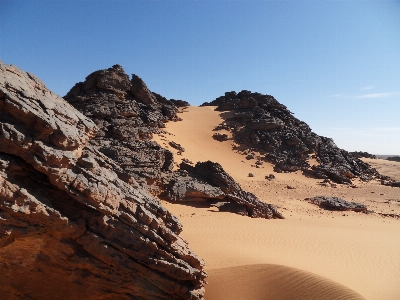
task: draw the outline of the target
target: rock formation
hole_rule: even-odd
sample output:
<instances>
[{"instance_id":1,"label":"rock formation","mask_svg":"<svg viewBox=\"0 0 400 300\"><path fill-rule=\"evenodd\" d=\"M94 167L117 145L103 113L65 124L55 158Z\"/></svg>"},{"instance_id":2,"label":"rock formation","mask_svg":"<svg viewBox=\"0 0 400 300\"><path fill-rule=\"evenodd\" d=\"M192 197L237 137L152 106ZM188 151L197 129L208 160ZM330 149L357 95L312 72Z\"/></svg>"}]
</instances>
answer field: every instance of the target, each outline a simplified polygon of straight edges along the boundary
<instances>
[{"instance_id":1,"label":"rock formation","mask_svg":"<svg viewBox=\"0 0 400 300\"><path fill-rule=\"evenodd\" d=\"M7 299L203 299L204 279L203 262L189 248L187 244L179 235L182 227L178 220L170 213L135 180L143 173L146 180L155 174L146 174L146 166L155 165L162 169L169 169L172 157L170 152L150 142L143 141L155 154L156 160L142 162L137 137L147 140L154 128L162 127L165 120L175 119L176 107L147 92L142 82L135 76L133 83L129 81L119 66L90 75L85 83L77 84L68 96L75 95L76 105L95 121L90 120L62 99L47 89L41 81L31 74L0 62L0 251L1 297ZM131 97L137 97L141 103L129 103L122 101L126 90ZM112 139L99 143L98 138L111 136L119 136L119 144L114 144ZM85 99L79 98L83 91L96 100L84 103ZM140 164L145 171L127 172L126 167L134 170ZM118 110L124 118L107 118ZM130 156L134 152L137 162Z\"/></svg>"},{"instance_id":2,"label":"rock formation","mask_svg":"<svg viewBox=\"0 0 400 300\"><path fill-rule=\"evenodd\" d=\"M310 198L305 199L311 202L312 203L329 210L348 211L353 211L360 212L367 211L367 207L363 204L354 202L350 202L337 197L319 196L316 197Z\"/></svg>"},{"instance_id":3,"label":"rock formation","mask_svg":"<svg viewBox=\"0 0 400 300\"><path fill-rule=\"evenodd\" d=\"M209 161L205 162L198 162L194 167L184 162L181 163L179 172L172 173L170 178L167 178L165 191L162 196L171 201L182 201L205 200L210 201L210 204L218 207L220 211L229 211L256 218L264 218L269 219L276 218L283 219L284 217L277 211L275 207L259 200L254 194L244 191L234 180L231 176L224 171L220 164Z\"/></svg>"},{"instance_id":4,"label":"rock formation","mask_svg":"<svg viewBox=\"0 0 400 300\"><path fill-rule=\"evenodd\" d=\"M391 157L387 157L386 160L400 162L400 156L393 156Z\"/></svg>"},{"instance_id":5,"label":"rock formation","mask_svg":"<svg viewBox=\"0 0 400 300\"><path fill-rule=\"evenodd\" d=\"M192 169L190 165L183 163L178 171L173 171L173 154L168 150L149 140L159 129L165 127L163 123L169 120L176 121L180 119L176 115L178 108L174 105L186 106L187 102L180 100L168 100L160 95L150 91L146 85L138 76L133 75L131 81L120 65L116 65L111 68L94 72L88 76L84 82L77 83L64 98L71 104L96 123L100 128L99 132L89 143L100 152L118 163L122 169L153 194L164 198L170 201L183 201L194 197L205 200L215 199L219 200L224 199L229 203L234 202L246 207L247 215L252 217L273 218L283 218L280 214L271 206L260 201L252 194L243 191L233 179L217 164L211 162L199 163ZM235 192L229 192L221 189L220 182L216 182L211 178L216 175L229 177L230 184L236 186ZM181 154L186 150L179 144L171 140L168 144Z\"/></svg>"},{"instance_id":6,"label":"rock formation","mask_svg":"<svg viewBox=\"0 0 400 300\"><path fill-rule=\"evenodd\" d=\"M360 158L368 158L374 159L378 158L374 155L367 152L359 151L355 151L353 152L349 152L353 157Z\"/></svg>"},{"instance_id":7,"label":"rock formation","mask_svg":"<svg viewBox=\"0 0 400 300\"><path fill-rule=\"evenodd\" d=\"M238 93L234 92L228 92L210 103L204 102L203 106L207 105L218 106L216 110L221 111L232 111L225 119L225 123L219 125L215 130L225 129L232 132L234 141L245 146L252 151L256 151L261 154L261 158L274 164L276 172L290 172L300 170L306 173L322 179L328 178L339 183L350 183L352 178L358 177L365 181L380 176L376 170L344 150L337 147L332 139L320 136L314 133L306 123L299 120L283 105L271 96L244 90ZM317 159L318 165L311 166L309 162L311 158Z\"/></svg>"}]
</instances>

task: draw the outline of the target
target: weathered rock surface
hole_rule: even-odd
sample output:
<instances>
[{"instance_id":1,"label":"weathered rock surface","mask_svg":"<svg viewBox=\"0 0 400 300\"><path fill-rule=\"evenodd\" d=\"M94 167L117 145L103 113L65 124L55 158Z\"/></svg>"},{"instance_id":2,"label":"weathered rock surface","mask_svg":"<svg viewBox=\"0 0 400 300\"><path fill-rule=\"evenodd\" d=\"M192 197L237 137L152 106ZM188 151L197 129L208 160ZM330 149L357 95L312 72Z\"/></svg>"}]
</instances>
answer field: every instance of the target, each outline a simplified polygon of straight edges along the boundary
<instances>
[{"instance_id":1,"label":"weathered rock surface","mask_svg":"<svg viewBox=\"0 0 400 300\"><path fill-rule=\"evenodd\" d=\"M348 211L354 211L359 212L368 210L367 209L367 207L363 204L354 202L350 202L337 197L319 196L311 198L307 198L306 200L309 200L311 204L312 203L329 210Z\"/></svg>"},{"instance_id":2,"label":"weathered rock surface","mask_svg":"<svg viewBox=\"0 0 400 300\"><path fill-rule=\"evenodd\" d=\"M364 180L369 180L381 176L376 170L348 152L337 147L331 139L314 134L306 123L299 120L283 105L271 96L244 90L238 93L234 92L228 92L210 103L204 103L203 106L207 105L218 106L216 110L221 111L233 111L233 116L226 117L225 122L214 130L226 129L232 132L234 140L239 144L245 145L251 151L257 151L261 154L263 159L275 164L275 172L290 172L301 170L318 178L328 178L339 183L349 183L352 178L359 177ZM319 164L311 167L308 161L313 157Z\"/></svg>"},{"instance_id":3,"label":"weathered rock surface","mask_svg":"<svg viewBox=\"0 0 400 300\"><path fill-rule=\"evenodd\" d=\"M283 219L284 217L277 211L275 207L259 200L254 194L244 191L234 180L230 175L225 172L220 164L209 161L205 162L198 162L194 167L184 162L181 163L179 172L172 174L171 178L167 179L168 184L163 196L170 201L214 200L209 203L216 206L222 211L229 211L256 218L264 218L268 219L277 218Z\"/></svg>"},{"instance_id":4,"label":"weathered rock surface","mask_svg":"<svg viewBox=\"0 0 400 300\"><path fill-rule=\"evenodd\" d=\"M140 136L145 139L151 128L158 128L168 117L161 111L172 112L175 106L153 102L157 97L141 93L139 89L146 90L137 79L133 85L118 66L91 74L84 83L77 84L69 94L80 109L93 116L94 122L76 110L61 98L49 91L38 78L15 67L0 63L0 253L1 297L5 299L174 299L202 299L204 291L204 279L203 262L189 248L186 242L179 236L183 226L160 203L136 182L135 177L125 171L126 165L110 158L120 157L119 153L107 153L115 149L114 139L106 139L106 143L99 143L98 139L118 135L122 147L136 154L137 148L122 143L130 140L132 136ZM155 163L162 168L170 169L170 153L150 143L145 145L154 148L159 156ZM130 133L116 130L123 124L139 124ZM124 97L140 97L141 103L127 103ZM93 96L94 101L87 103L81 93ZM124 112L121 118L108 118L114 114ZM147 107L155 107L150 112ZM144 123L143 130L138 129Z\"/></svg>"}]
</instances>

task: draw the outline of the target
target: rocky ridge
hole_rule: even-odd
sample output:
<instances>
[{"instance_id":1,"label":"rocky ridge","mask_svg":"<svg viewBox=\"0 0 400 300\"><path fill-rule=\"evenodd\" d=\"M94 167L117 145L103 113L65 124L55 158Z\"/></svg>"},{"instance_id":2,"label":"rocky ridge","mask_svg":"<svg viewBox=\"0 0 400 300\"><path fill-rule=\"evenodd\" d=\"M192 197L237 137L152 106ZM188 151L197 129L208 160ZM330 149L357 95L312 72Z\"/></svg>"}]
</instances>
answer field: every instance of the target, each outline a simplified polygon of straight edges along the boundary
<instances>
[{"instance_id":1,"label":"rocky ridge","mask_svg":"<svg viewBox=\"0 0 400 300\"><path fill-rule=\"evenodd\" d=\"M383 177L371 166L350 153L337 147L332 139L320 136L313 132L306 123L295 118L289 110L272 96L244 90L238 93L234 92L228 92L223 96L219 97L210 103L206 102L202 106L210 105L217 106L216 110L223 112L232 112L225 115L225 121L217 127L216 131L223 129L230 131L233 135L233 139L238 145L243 145L248 149L245 153L255 151L259 153L259 159L274 163L276 172L290 172L302 170L304 174L323 179L330 179L338 183L351 183L351 179L358 177L362 180L367 181L375 178L382 179ZM311 165L310 160L316 160L316 164Z\"/></svg>"},{"instance_id":2,"label":"rocky ridge","mask_svg":"<svg viewBox=\"0 0 400 300\"><path fill-rule=\"evenodd\" d=\"M0 271L2 275L1 295L6 299L25 298L42 299L50 297L54 299L202 299L204 292L204 263L191 251L186 242L179 235L182 229L180 222L137 182L133 172L126 172L123 163L104 154L113 148L111 139L102 149L96 138L108 136L113 131L125 144L133 135L146 139L155 127L161 127L164 120L174 118L175 106L161 103L163 99L142 94L134 88L130 87L143 102L139 105L127 108L121 101L121 89L126 89L130 84L117 66L112 74L105 72L105 76L100 78L93 75L85 86L77 84L73 91L78 94L83 89L92 93L94 86L100 86L102 98L126 111L125 118L135 114L141 117L116 121L139 122L129 133L116 130L118 124L98 117L112 111L112 105L105 106L85 104L81 108L94 116L94 122L75 109L64 100L47 89L41 81L30 73L26 73L14 66L0 63ZM153 147L156 153L162 153L156 162L140 162L145 165L155 163L168 170L168 152L147 141L142 141ZM124 148L136 153L135 143ZM153 126L142 127L140 121L144 119ZM134 81L140 86L141 81L134 77ZM151 112L144 113L150 107L154 107Z\"/></svg>"}]
</instances>

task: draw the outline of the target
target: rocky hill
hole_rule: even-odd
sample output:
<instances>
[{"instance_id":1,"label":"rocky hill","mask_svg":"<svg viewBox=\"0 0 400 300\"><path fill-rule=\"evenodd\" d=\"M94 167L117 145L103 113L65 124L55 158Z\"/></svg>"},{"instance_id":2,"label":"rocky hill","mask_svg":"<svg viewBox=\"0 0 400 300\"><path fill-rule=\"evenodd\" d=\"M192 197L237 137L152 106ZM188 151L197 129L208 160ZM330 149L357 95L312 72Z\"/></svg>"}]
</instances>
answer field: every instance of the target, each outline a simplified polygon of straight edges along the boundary
<instances>
[{"instance_id":1,"label":"rocky hill","mask_svg":"<svg viewBox=\"0 0 400 300\"><path fill-rule=\"evenodd\" d=\"M313 132L307 124L294 117L287 107L280 103L272 96L244 90L238 93L229 92L209 103L205 102L203 106L209 105L216 106L218 111L225 112L231 112L231 114L225 114L225 122L214 130L226 129L232 132L234 141L248 149L247 153L252 156L251 151L256 151L259 155L261 160L265 160L274 163L276 172L291 172L301 170L307 175L311 175L323 179L330 179L339 183L350 183L352 178L358 177L364 181L382 177L375 169L352 154L336 146L332 139L320 136ZM316 164L311 164L310 160L315 160Z\"/></svg>"}]
</instances>

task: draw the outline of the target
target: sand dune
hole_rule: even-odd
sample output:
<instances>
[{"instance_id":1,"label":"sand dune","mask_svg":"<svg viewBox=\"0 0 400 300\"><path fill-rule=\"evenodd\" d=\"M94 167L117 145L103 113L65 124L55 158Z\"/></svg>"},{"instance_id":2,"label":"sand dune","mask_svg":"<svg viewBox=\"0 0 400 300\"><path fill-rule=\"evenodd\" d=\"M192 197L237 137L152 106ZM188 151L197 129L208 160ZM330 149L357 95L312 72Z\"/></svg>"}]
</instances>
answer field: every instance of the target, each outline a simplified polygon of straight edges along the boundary
<instances>
[{"instance_id":1,"label":"sand dune","mask_svg":"<svg viewBox=\"0 0 400 300\"><path fill-rule=\"evenodd\" d=\"M180 155L175 155L176 159L186 158L194 162L207 160L218 161L245 189L254 193L263 201L275 204L287 219L281 220L252 219L233 214L220 212L199 203L174 204L162 201L164 205L180 219L184 227L182 235L198 255L205 260L209 284L206 288L206 299L363 299L400 299L400 220L395 216L400 216L400 189L382 186L377 182L366 183L355 181L355 188L339 185L335 188L322 186L319 180L305 177L299 173L274 173L271 165L265 163L259 168L252 167L255 161L249 161L241 154L234 151L232 141L219 142L212 139L213 129L222 121L220 115L210 107L190 107L181 115L183 122L167 123L166 133L155 137L158 142L167 146L169 140L179 143L187 150ZM335 212L323 210L303 199L317 195L338 196L348 200L364 203L375 213ZM400 169L381 160L374 160L378 171L393 177L400 175ZM264 180L265 176L272 173L277 177L272 181ZM248 177L248 173L253 173L255 177Z\"/></svg>"},{"instance_id":2,"label":"sand dune","mask_svg":"<svg viewBox=\"0 0 400 300\"><path fill-rule=\"evenodd\" d=\"M301 300L316 299L323 300L338 299L336 300L364 299L362 296L349 289L344 286L307 272L279 265L246 265L237 267L218 269L209 271L210 278L205 295L206 299L218 299L222 300L235 299L241 299L245 300L249 299L256 300L270 299L279 300L294 299Z\"/></svg>"}]
</instances>

